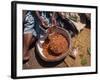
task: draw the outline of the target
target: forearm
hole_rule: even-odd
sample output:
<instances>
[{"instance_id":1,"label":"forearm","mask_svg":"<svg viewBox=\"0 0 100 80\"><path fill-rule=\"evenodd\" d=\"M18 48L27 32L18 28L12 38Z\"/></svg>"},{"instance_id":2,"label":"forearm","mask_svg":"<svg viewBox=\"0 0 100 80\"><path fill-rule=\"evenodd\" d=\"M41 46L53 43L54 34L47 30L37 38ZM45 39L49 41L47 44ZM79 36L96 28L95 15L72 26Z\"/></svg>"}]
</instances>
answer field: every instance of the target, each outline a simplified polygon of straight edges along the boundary
<instances>
[{"instance_id":1,"label":"forearm","mask_svg":"<svg viewBox=\"0 0 100 80\"><path fill-rule=\"evenodd\" d=\"M42 19L39 13L39 11L36 11L37 18L38 18L41 23L42 21Z\"/></svg>"}]
</instances>

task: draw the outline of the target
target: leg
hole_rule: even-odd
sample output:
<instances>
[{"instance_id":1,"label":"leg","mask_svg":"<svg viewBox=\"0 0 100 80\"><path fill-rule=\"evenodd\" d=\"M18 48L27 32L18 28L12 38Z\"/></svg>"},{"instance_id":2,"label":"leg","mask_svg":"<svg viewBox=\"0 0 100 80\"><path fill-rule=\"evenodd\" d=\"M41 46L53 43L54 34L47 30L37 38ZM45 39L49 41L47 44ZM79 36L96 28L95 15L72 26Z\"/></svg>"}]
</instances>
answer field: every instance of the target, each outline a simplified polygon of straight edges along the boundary
<instances>
[{"instance_id":1,"label":"leg","mask_svg":"<svg viewBox=\"0 0 100 80\"><path fill-rule=\"evenodd\" d=\"M32 36L32 33L26 33L28 34L24 34L24 38L23 49L24 53L23 54L23 60L25 61L29 60L30 55L29 50L29 48L32 42L35 42L35 37Z\"/></svg>"},{"instance_id":2,"label":"leg","mask_svg":"<svg viewBox=\"0 0 100 80\"><path fill-rule=\"evenodd\" d=\"M23 22L24 30L24 35L23 39L24 37L23 42L23 60L25 61L29 60L30 55L29 52L29 48L32 43L33 34L33 30L35 32L34 28L34 24L35 24L34 18L30 10L29 13L28 11L26 15L25 16L24 14L25 18Z\"/></svg>"}]
</instances>

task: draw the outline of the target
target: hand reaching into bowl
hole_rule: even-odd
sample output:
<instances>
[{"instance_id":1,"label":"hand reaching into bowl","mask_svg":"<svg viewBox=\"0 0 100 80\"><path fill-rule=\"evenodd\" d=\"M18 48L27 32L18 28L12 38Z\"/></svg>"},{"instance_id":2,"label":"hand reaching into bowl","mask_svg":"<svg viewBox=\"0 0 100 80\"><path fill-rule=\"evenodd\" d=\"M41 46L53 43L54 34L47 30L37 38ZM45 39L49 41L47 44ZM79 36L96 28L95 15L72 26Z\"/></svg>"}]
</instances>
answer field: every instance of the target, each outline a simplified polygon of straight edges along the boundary
<instances>
[{"instance_id":1,"label":"hand reaching into bowl","mask_svg":"<svg viewBox=\"0 0 100 80\"><path fill-rule=\"evenodd\" d=\"M42 28L43 26L44 29L48 29L50 27L57 26L57 22L55 17L55 13L49 13L50 17L49 18L45 16L47 15L45 13L41 15L40 14L37 10L36 13L36 14L39 20L39 22ZM51 23L50 21L51 18Z\"/></svg>"},{"instance_id":2,"label":"hand reaching into bowl","mask_svg":"<svg viewBox=\"0 0 100 80\"><path fill-rule=\"evenodd\" d=\"M39 20L39 22L42 28L43 27L45 29L49 28L48 27L48 23L46 19L46 17L45 19L42 15L41 17L40 14L37 10L36 13L36 14Z\"/></svg>"}]
</instances>

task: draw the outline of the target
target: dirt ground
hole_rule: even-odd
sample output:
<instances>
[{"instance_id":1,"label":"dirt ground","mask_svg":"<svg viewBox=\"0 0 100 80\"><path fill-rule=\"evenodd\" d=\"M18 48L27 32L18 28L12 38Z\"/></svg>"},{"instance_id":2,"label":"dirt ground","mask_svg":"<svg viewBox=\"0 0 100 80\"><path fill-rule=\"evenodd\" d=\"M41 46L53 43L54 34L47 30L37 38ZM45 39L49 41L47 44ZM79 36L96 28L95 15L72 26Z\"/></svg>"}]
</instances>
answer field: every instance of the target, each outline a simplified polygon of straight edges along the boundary
<instances>
[{"instance_id":1,"label":"dirt ground","mask_svg":"<svg viewBox=\"0 0 100 80\"><path fill-rule=\"evenodd\" d=\"M91 45L89 44L91 43L90 36L91 36L90 31L92 31L88 28L84 28L79 34L72 38L72 48L78 48L78 54L77 54L75 59L71 58L72 57L67 57L63 60L58 62L52 63L48 63L44 61L39 57L37 51L36 53L34 46L30 51L30 56L31 56L29 61L23 64L23 69L28 69L41 68L56 67L67 67L68 66L67 63L70 64L71 67L87 66L89 66L91 65L91 55L88 50L89 49Z\"/></svg>"},{"instance_id":2,"label":"dirt ground","mask_svg":"<svg viewBox=\"0 0 100 80\"><path fill-rule=\"evenodd\" d=\"M90 35L91 36L90 32L91 30L87 28L83 28L85 29L78 34L80 35L76 35L76 36L72 38L72 42L74 42L72 44L74 48L78 48L78 54L77 54L74 66L90 66L91 64L90 65L91 61L91 56L89 52L89 49L91 45L89 44L91 44L91 40L89 39L91 39Z\"/></svg>"}]
</instances>

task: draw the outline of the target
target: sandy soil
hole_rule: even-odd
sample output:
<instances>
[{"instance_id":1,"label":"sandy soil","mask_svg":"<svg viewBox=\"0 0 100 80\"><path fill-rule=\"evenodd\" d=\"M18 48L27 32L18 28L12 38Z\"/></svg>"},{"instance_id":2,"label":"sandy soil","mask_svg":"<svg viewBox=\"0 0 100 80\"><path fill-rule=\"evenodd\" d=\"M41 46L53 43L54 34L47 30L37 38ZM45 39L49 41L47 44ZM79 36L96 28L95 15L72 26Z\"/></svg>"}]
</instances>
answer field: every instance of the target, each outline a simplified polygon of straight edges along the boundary
<instances>
[{"instance_id":1,"label":"sandy soil","mask_svg":"<svg viewBox=\"0 0 100 80\"><path fill-rule=\"evenodd\" d=\"M72 39L73 44L72 42L74 48L78 48L78 54L77 54L74 66L90 66L91 64L90 65L91 61L91 56L89 52L88 53L88 49L89 49L91 45L90 46L91 42L90 38L91 40L90 36L91 36L90 32L91 30L87 28L83 28L85 29L82 31Z\"/></svg>"}]
</instances>

